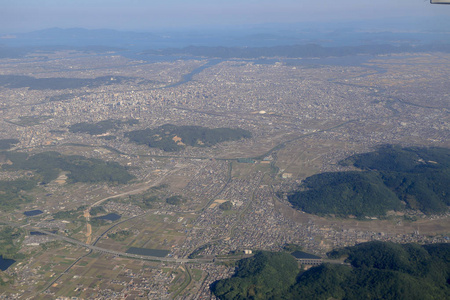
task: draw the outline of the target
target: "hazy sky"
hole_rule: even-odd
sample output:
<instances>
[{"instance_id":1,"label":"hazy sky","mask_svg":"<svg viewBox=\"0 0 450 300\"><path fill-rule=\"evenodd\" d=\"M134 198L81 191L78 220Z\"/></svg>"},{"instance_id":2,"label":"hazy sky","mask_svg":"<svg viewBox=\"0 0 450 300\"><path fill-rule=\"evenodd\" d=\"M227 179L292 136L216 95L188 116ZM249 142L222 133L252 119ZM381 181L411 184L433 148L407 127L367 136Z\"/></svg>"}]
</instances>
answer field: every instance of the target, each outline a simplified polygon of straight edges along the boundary
<instances>
[{"instance_id":1,"label":"hazy sky","mask_svg":"<svg viewBox=\"0 0 450 300\"><path fill-rule=\"evenodd\" d=\"M315 21L345 21L400 17L438 16L443 15L450 17L450 5L431 5L428 0L160 0L156 1L152 0L0 0L0 32L22 32L54 27L68 28L72 27L95 28L108 28L126 30L152 30L164 28L248 24L277 23L293 23Z\"/></svg>"}]
</instances>

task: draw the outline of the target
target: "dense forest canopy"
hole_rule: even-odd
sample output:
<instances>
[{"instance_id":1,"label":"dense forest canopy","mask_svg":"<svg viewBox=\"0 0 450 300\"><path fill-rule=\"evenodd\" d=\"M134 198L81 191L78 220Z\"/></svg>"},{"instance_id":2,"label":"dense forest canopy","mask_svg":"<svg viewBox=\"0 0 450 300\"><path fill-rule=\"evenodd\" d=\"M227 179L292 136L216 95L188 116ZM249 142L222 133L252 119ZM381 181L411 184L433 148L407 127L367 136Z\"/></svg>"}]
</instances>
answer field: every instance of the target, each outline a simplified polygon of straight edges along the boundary
<instances>
[{"instance_id":1,"label":"dense forest canopy","mask_svg":"<svg viewBox=\"0 0 450 300\"><path fill-rule=\"evenodd\" d=\"M115 162L107 162L102 160L75 155L66 156L56 152L45 152L29 156L28 154L19 152L3 152L12 163L3 165L1 169L8 170L28 170L35 171L40 182L45 184L57 178L61 171L69 172L67 176L69 181L73 183L78 182L100 182L104 181L114 183L119 183L123 184L128 182L134 178L126 169L126 168Z\"/></svg>"},{"instance_id":2,"label":"dense forest canopy","mask_svg":"<svg viewBox=\"0 0 450 300\"><path fill-rule=\"evenodd\" d=\"M225 211L230 210L233 208L233 205L231 201L227 201L223 203L222 202L219 206L219 210L220 209Z\"/></svg>"},{"instance_id":3,"label":"dense forest canopy","mask_svg":"<svg viewBox=\"0 0 450 300\"><path fill-rule=\"evenodd\" d=\"M12 146L20 142L19 140L15 139L0 139L0 150L7 150L11 148L12 148Z\"/></svg>"},{"instance_id":4,"label":"dense forest canopy","mask_svg":"<svg viewBox=\"0 0 450 300\"><path fill-rule=\"evenodd\" d=\"M12 151L10 152L0 152L0 158L10 163L1 165L1 169L5 171L12 170L25 170L33 172L32 176L21 178L14 180L4 180L0 181L0 209L9 210L16 208L21 204L31 201L30 197L26 192L30 191L39 184L45 184L57 178L62 171L67 172L68 183L85 182L91 183L102 182L125 184L134 178L126 169L126 168L115 162L108 162L76 155L69 156L63 155L57 152L47 152L31 155L19 152Z\"/></svg>"},{"instance_id":5,"label":"dense forest canopy","mask_svg":"<svg viewBox=\"0 0 450 300\"><path fill-rule=\"evenodd\" d=\"M69 127L69 131L75 133L87 133L91 135L97 135L106 133L109 131L118 129L126 125L134 125L139 123L139 120L136 119L120 120L109 119L107 120L100 121L96 123L91 123L83 122L74 124Z\"/></svg>"},{"instance_id":6,"label":"dense forest canopy","mask_svg":"<svg viewBox=\"0 0 450 300\"><path fill-rule=\"evenodd\" d=\"M197 126L178 126L170 124L166 124L154 129L148 129L132 131L125 134L130 140L138 144L142 144L161 149L165 151L177 151L182 149L186 146L207 147L214 145L221 142L239 140L243 138L250 138L251 134L249 131L241 129L221 128L210 129L205 127Z\"/></svg>"},{"instance_id":7,"label":"dense forest canopy","mask_svg":"<svg viewBox=\"0 0 450 300\"><path fill-rule=\"evenodd\" d=\"M414 244L408 244L402 245L389 242L369 242L350 247L335 250L328 254L332 258L347 257L346 261L352 266L337 264L323 264L305 271L300 271L295 260L289 254L259 252L253 257L244 259L238 262L236 272L231 278L220 280L212 284L211 290L220 299L395 299L446 299L450 292L450 244L434 244L421 246Z\"/></svg>"},{"instance_id":8,"label":"dense forest canopy","mask_svg":"<svg viewBox=\"0 0 450 300\"><path fill-rule=\"evenodd\" d=\"M295 284L295 278L299 271L297 263L293 256L286 253L257 252L253 257L241 260L237 262L237 268L235 273L232 278L221 280L212 284L212 292L220 299L281 299L291 285Z\"/></svg>"},{"instance_id":9,"label":"dense forest canopy","mask_svg":"<svg viewBox=\"0 0 450 300\"><path fill-rule=\"evenodd\" d=\"M323 215L332 214L345 217L351 215L358 217L373 216L384 216L388 210L400 210L404 208L419 210L426 214L443 213L447 211L450 204L450 150L443 148L419 148L415 147L403 148L396 146L382 146L377 151L351 156L340 163L344 165L352 165L364 171L341 172L317 174L306 179L299 189L288 196L288 200L297 208L309 213Z\"/></svg>"},{"instance_id":10,"label":"dense forest canopy","mask_svg":"<svg viewBox=\"0 0 450 300\"><path fill-rule=\"evenodd\" d=\"M166 200L166 204L167 203L171 205L181 205L181 204L186 202L186 199L179 195L175 195L170 197L169 196Z\"/></svg>"}]
</instances>

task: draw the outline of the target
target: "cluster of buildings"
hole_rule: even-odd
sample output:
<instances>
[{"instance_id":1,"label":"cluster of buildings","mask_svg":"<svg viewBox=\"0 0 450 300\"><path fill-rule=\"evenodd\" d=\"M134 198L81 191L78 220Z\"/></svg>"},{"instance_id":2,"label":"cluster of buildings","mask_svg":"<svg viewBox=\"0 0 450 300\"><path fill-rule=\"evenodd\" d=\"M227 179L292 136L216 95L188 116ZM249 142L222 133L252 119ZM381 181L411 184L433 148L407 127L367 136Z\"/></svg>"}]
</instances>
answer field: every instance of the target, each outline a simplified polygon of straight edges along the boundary
<instances>
[{"instance_id":1,"label":"cluster of buildings","mask_svg":"<svg viewBox=\"0 0 450 300\"><path fill-rule=\"evenodd\" d=\"M92 204L99 199L129 191L141 184L169 183L167 196L180 194L188 201L179 207L162 203L153 212L173 217L183 238L170 249L172 258L186 258L195 251L197 256L211 259L235 252L263 250L281 251L285 244L300 244L305 251L322 256L333 248L374 240L427 243L448 242L448 237L439 234L431 236L416 230L394 230L390 232L345 224L293 211L289 204L275 193L295 187L301 179L290 169L277 173L277 146L288 141L293 149L300 144L328 142L330 151L320 156L320 172L348 170L336 163L357 151L366 151L377 145L388 143L411 145L449 146L448 102L442 96L445 91L415 88L408 90L414 80L426 86L433 78L418 66L416 77L408 77L388 68L385 72L366 66L323 66L319 68L306 68L281 64L270 65L238 60L219 62L194 75L191 81L183 81L182 77L206 62L198 60L192 60L157 63L130 61L118 56L98 58L67 58L72 65L63 67L63 60L54 59L44 68L37 63L16 64L12 62L2 65L2 74L39 73L53 68L52 76L90 78L105 76L121 76L130 78L121 83L68 90L37 90L0 88L2 102L0 138L16 138L20 140L16 150L30 152L53 150L77 154L117 162L128 167L138 182L120 186L101 184L78 184L76 188L62 182L41 187L44 193L37 194L33 205L45 211L44 219L35 225L67 232L67 223L49 218L52 213ZM189 147L177 153L171 153L130 142L124 135L126 131L156 127L168 123L183 125L198 125L212 128L223 127L242 128L252 132L252 139L224 143L208 148ZM91 288L80 285L78 291L100 299L123 299L143 297L158 299L171 298L169 288L174 285L177 266L162 265L156 268L137 270L117 263L121 275L114 279L99 278ZM209 284L232 274L235 269L223 265L197 261L191 267L203 271L199 284L188 293L179 293L186 299L211 299ZM69 126L81 122L95 123L107 119L127 120L131 118L139 120L139 124L113 129L100 136L69 132ZM104 204L106 209L131 217L147 212L140 206L113 199ZM48 273L23 266L15 270L19 285L31 278L42 281L49 280ZM47 116L31 126L16 121L28 116ZM28 236L25 243L30 246L44 243L45 236ZM22 176L20 172L0 173L1 180L11 180ZM227 211L220 209L217 200L233 202L233 207ZM275 149L262 160L251 159L270 150ZM430 94L435 96L431 103L422 103L419 98L428 99ZM49 290L52 296L58 295L58 286ZM85 228L85 219L79 219L78 228ZM238 173L232 166L238 166L246 172ZM190 219L182 218L182 214L196 215ZM441 218L444 223L449 215L429 218ZM308 139L297 139L308 134ZM449 72L440 66L441 72Z\"/></svg>"}]
</instances>

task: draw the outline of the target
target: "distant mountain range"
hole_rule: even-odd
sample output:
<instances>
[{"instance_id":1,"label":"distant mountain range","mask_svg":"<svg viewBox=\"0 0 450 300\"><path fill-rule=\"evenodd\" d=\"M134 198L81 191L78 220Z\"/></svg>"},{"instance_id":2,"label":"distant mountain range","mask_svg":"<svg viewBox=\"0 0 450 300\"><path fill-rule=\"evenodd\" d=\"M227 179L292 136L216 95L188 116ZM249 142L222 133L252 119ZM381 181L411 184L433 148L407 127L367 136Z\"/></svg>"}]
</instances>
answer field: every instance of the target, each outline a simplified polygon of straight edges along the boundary
<instances>
[{"instance_id":1,"label":"distant mountain range","mask_svg":"<svg viewBox=\"0 0 450 300\"><path fill-rule=\"evenodd\" d=\"M434 19L405 19L377 20L341 23L310 23L250 25L233 27L161 30L152 32L136 31L121 31L110 29L52 28L23 33L8 33L0 34L0 58L18 58L37 51L50 51L68 49L93 52L124 51L149 55L174 55L202 57L235 58L285 57L291 58L343 56L359 54L368 54L372 55L403 52L438 51L448 52L450 41L450 20L433 18Z\"/></svg>"},{"instance_id":2,"label":"distant mountain range","mask_svg":"<svg viewBox=\"0 0 450 300\"><path fill-rule=\"evenodd\" d=\"M175 48L181 48L189 46L226 47L268 47L292 45L316 44L327 47L368 45L373 44L407 45L436 44L447 43L450 39L450 21L445 18L413 18L405 19L397 18L388 20L376 20L340 23L328 23L324 22L316 23L274 24L245 25L230 27L176 29L152 31L120 31L111 29L57 28L52 28L23 33L6 33L0 34L0 45L13 47L32 46L72 46L82 47L95 45L137 50Z\"/></svg>"}]
</instances>

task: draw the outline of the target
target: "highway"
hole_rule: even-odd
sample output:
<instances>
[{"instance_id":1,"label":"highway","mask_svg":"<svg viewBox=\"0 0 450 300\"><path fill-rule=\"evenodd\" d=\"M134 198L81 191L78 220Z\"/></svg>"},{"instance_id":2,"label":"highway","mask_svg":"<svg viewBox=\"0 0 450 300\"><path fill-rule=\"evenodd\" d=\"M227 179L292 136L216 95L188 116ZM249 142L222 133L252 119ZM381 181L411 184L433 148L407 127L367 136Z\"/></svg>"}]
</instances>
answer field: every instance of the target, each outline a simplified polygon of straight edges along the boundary
<instances>
[{"instance_id":1,"label":"highway","mask_svg":"<svg viewBox=\"0 0 450 300\"><path fill-rule=\"evenodd\" d=\"M134 259L155 261L175 263L180 263L197 262L206 263L213 262L213 259L187 259L168 257L161 257L141 255L132 254L108 249L99 247L94 245L87 244L75 239L48 231L40 228L29 225L18 224L10 222L4 221L0 221L0 223L15 227L19 227L28 229L28 230L40 232L75 245L83 247L94 251L113 255L117 256L130 258Z\"/></svg>"},{"instance_id":2,"label":"highway","mask_svg":"<svg viewBox=\"0 0 450 300\"><path fill-rule=\"evenodd\" d=\"M117 256L132 258L134 259L147 260L166 262L181 263L191 262L194 260L186 259L178 259L169 257L165 257L145 256L127 253L103 248L93 245L87 244L71 238L57 234L38 228L33 227L32 229L39 232L44 233L50 236L53 236L57 238L65 241L69 243L77 245L95 251L103 253L111 254Z\"/></svg>"}]
</instances>

